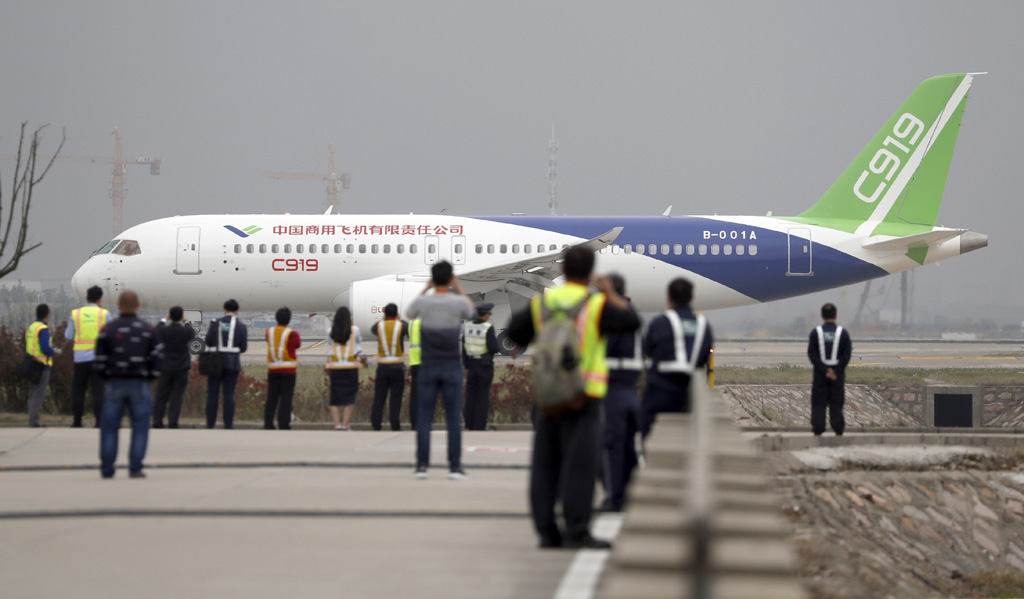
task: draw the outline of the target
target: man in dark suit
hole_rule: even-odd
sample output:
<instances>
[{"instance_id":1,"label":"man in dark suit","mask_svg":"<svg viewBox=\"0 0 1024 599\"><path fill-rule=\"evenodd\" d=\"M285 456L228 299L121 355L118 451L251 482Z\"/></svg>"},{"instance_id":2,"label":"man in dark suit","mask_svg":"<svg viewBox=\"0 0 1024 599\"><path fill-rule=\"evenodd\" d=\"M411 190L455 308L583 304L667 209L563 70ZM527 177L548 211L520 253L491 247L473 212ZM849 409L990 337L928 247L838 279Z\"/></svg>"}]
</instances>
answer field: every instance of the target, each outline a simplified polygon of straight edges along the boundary
<instances>
[{"instance_id":1,"label":"man in dark suit","mask_svg":"<svg viewBox=\"0 0 1024 599\"><path fill-rule=\"evenodd\" d=\"M237 380L241 370L240 353L247 351L247 327L238 320L239 304L235 299L228 299L224 305L225 315L212 322L205 340L208 348L215 348L222 358L222 369L218 376L208 376L206 413L207 428L214 429L219 405L219 395L222 388L224 396L224 411L223 420L225 429L232 429L235 406L234 396Z\"/></svg>"},{"instance_id":2,"label":"man in dark suit","mask_svg":"<svg viewBox=\"0 0 1024 599\"><path fill-rule=\"evenodd\" d=\"M836 324L837 308L833 303L827 303L821 307L822 324L812 330L809 336L808 356L813 366L813 376L811 400L811 421L813 434L819 437L826 429L826 409L831 426L837 436L842 436L845 429L845 421L843 413L845 397L845 369L850 360L852 352L852 343L848 332L841 326Z\"/></svg>"},{"instance_id":3,"label":"man in dark suit","mask_svg":"<svg viewBox=\"0 0 1024 599\"><path fill-rule=\"evenodd\" d=\"M191 363L191 356L189 350L189 343L195 336L195 332L191 325L183 321L183 309L179 306L173 306L166 317L156 327L156 332L163 345L163 351L159 377L155 396L153 412L153 428L163 428L165 409L168 417L168 428L177 428Z\"/></svg>"}]
</instances>

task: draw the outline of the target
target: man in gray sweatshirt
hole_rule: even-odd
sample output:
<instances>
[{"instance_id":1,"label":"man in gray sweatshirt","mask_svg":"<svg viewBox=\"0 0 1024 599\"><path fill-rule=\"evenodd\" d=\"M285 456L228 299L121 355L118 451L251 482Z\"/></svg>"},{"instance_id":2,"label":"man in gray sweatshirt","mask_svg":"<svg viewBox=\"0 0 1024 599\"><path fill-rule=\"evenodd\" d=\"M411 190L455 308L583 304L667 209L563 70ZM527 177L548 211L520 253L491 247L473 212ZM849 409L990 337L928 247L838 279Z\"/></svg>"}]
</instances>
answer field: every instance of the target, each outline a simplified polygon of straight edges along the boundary
<instances>
[{"instance_id":1,"label":"man in gray sweatshirt","mask_svg":"<svg viewBox=\"0 0 1024 599\"><path fill-rule=\"evenodd\" d=\"M417 479L426 479L430 456L430 433L434 417L437 394L441 393L445 411L448 435L449 479L462 480L467 477L461 466L461 418L462 372L460 345L460 335L463 321L473 318L475 311L454 274L451 263L442 260L431 268L432 278L422 293L407 310L407 317L411 320L421 318L421 337L422 359L418 377L417 436L416 469L414 474ZM432 288L435 292L431 295L426 295Z\"/></svg>"}]
</instances>

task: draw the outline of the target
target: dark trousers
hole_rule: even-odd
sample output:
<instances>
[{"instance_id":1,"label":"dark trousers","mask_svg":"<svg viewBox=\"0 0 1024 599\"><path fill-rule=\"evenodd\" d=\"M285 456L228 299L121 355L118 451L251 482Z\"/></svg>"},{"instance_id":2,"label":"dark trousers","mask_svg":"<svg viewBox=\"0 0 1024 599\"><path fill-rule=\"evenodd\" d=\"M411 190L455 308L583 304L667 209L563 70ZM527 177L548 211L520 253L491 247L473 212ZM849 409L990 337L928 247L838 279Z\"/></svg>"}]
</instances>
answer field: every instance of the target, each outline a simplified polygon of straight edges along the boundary
<instances>
[{"instance_id":1,"label":"dark trousers","mask_svg":"<svg viewBox=\"0 0 1024 599\"><path fill-rule=\"evenodd\" d=\"M479 364L480 360L470 359L467 363L466 386L464 409L464 416L467 430L486 430L490 402L489 397L494 375L493 363L489 365Z\"/></svg>"},{"instance_id":2,"label":"dark trousers","mask_svg":"<svg viewBox=\"0 0 1024 599\"><path fill-rule=\"evenodd\" d=\"M635 383L631 385L623 385L612 382L609 386L607 395L603 403L604 411L602 444L603 448L603 483L606 495L604 508L615 511L622 511L625 501L625 492L638 461L635 442L635 437L639 427L639 401L637 397Z\"/></svg>"},{"instance_id":3,"label":"dark trousers","mask_svg":"<svg viewBox=\"0 0 1024 599\"><path fill-rule=\"evenodd\" d=\"M461 364L457 360L422 363L418 378L419 396L417 422L417 466L428 467L430 460L430 436L436 408L437 398L440 393L444 408L448 437L448 458L450 470L455 470L461 468L461 436L462 428L460 418L461 407L462 369Z\"/></svg>"},{"instance_id":4,"label":"dark trousers","mask_svg":"<svg viewBox=\"0 0 1024 599\"><path fill-rule=\"evenodd\" d=\"M163 420L166 411L170 428L178 428L183 399L188 381L189 368L184 369L168 370L161 371L158 381L153 406L153 428L163 428Z\"/></svg>"},{"instance_id":5,"label":"dark trousers","mask_svg":"<svg viewBox=\"0 0 1024 599\"><path fill-rule=\"evenodd\" d=\"M405 372L403 364L378 364L375 382L374 398L371 408L371 425L374 430L381 431L384 405L390 393L389 418L390 426L392 431L401 430L400 419L402 400L405 384Z\"/></svg>"},{"instance_id":6,"label":"dark trousers","mask_svg":"<svg viewBox=\"0 0 1024 599\"><path fill-rule=\"evenodd\" d=\"M105 382L103 378L93 372L94 361L74 363L71 393L73 421L73 426L81 426L84 413L84 406L86 391L88 390L91 396L93 414L96 419L96 425L99 426L99 419L102 412L102 403L104 394Z\"/></svg>"},{"instance_id":7,"label":"dark trousers","mask_svg":"<svg viewBox=\"0 0 1024 599\"><path fill-rule=\"evenodd\" d=\"M151 411L151 381L144 379L111 379L106 386L104 406L100 420L101 429L100 446L101 472L104 477L114 476L119 437L120 424L126 407L130 416L132 431L129 449L129 473L141 473L143 466L143 460L147 449Z\"/></svg>"},{"instance_id":8,"label":"dark trousers","mask_svg":"<svg viewBox=\"0 0 1024 599\"><path fill-rule=\"evenodd\" d=\"M826 427L826 409L828 410L829 420L832 430L838 435L842 435L845 429L845 421L843 413L845 390L843 376L835 381L831 381L824 377L815 375L812 385L811 402L811 418L812 432L816 435L822 434Z\"/></svg>"},{"instance_id":9,"label":"dark trousers","mask_svg":"<svg viewBox=\"0 0 1024 599\"><path fill-rule=\"evenodd\" d=\"M649 433L658 413L667 412L689 413L691 409L688 394L689 386L688 379L686 384L681 385L678 389L670 390L658 387L653 387L649 385L645 388L641 406L640 431L645 438Z\"/></svg>"},{"instance_id":10,"label":"dark trousers","mask_svg":"<svg viewBox=\"0 0 1024 599\"><path fill-rule=\"evenodd\" d=\"M557 541L563 538L576 539L588 534L593 510L593 499L600 448L599 407L596 401L590 400L582 410L567 412L555 417L538 412L535 427L529 491L531 514L536 531L543 540ZM556 502L560 497L565 522L564 533L560 531L554 512Z\"/></svg>"},{"instance_id":11,"label":"dark trousers","mask_svg":"<svg viewBox=\"0 0 1024 599\"><path fill-rule=\"evenodd\" d=\"M410 365L410 390L409 411L410 425L412 430L417 430L418 404L418 376L420 365Z\"/></svg>"},{"instance_id":12,"label":"dark trousers","mask_svg":"<svg viewBox=\"0 0 1024 599\"><path fill-rule=\"evenodd\" d=\"M219 404L218 395L223 390L224 411L223 416L224 428L229 429L233 428L233 420L235 408L235 390L240 371L222 371L220 377L209 376L207 383L207 399L206 408L207 428L211 429L215 426Z\"/></svg>"},{"instance_id":13,"label":"dark trousers","mask_svg":"<svg viewBox=\"0 0 1024 599\"><path fill-rule=\"evenodd\" d=\"M267 383L267 395L264 414L264 429L274 429L274 418L276 413L279 430L289 430L290 426L294 391L297 377L296 373L290 373L268 372Z\"/></svg>"}]
</instances>

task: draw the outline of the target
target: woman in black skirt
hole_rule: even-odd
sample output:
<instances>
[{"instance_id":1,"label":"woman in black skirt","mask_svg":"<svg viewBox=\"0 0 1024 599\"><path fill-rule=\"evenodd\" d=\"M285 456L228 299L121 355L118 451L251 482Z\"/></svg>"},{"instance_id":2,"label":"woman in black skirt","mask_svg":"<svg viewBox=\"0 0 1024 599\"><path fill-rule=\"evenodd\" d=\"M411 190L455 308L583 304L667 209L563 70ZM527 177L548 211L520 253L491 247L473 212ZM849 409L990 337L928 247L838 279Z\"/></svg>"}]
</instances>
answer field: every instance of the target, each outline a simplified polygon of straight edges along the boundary
<instances>
[{"instance_id":1,"label":"woman in black skirt","mask_svg":"<svg viewBox=\"0 0 1024 599\"><path fill-rule=\"evenodd\" d=\"M335 430L346 431L351 430L349 424L359 387L359 367L366 364L366 357L362 354L360 330L352 322L351 313L347 307L340 307L336 312L330 335L332 346L326 366L330 381L330 395L329 404L333 419Z\"/></svg>"}]
</instances>

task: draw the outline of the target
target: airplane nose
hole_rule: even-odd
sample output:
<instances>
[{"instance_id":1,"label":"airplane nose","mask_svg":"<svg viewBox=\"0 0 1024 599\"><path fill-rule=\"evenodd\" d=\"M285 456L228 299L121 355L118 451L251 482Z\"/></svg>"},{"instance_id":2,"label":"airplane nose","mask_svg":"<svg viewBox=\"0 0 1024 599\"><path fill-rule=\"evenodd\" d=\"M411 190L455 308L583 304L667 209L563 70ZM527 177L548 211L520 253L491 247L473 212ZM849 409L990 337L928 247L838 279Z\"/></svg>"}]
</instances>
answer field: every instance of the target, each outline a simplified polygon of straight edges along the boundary
<instances>
[{"instance_id":1,"label":"airplane nose","mask_svg":"<svg viewBox=\"0 0 1024 599\"><path fill-rule=\"evenodd\" d=\"M84 299L86 296L86 292L90 284L88 276L86 272L86 265L81 266L73 276L71 281L71 285L76 294Z\"/></svg>"}]
</instances>

